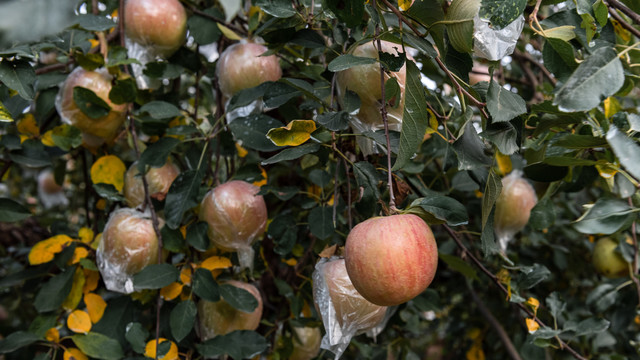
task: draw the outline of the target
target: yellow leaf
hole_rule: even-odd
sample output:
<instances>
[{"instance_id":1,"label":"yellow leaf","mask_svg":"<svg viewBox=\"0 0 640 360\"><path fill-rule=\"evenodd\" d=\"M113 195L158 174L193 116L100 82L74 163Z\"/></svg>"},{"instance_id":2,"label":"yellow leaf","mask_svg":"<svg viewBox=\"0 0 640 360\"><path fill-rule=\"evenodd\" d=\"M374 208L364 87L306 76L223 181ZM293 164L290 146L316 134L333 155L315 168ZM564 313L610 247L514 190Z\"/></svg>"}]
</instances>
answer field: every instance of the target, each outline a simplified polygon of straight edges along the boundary
<instances>
[{"instance_id":1,"label":"yellow leaf","mask_svg":"<svg viewBox=\"0 0 640 360\"><path fill-rule=\"evenodd\" d=\"M496 154L496 160L498 167L499 170L501 174L505 175L511 172L512 170L512 164L510 156L506 155L503 154L498 151Z\"/></svg>"},{"instance_id":2,"label":"yellow leaf","mask_svg":"<svg viewBox=\"0 0 640 360\"><path fill-rule=\"evenodd\" d=\"M61 306L68 310L72 310L76 308L82 298L83 290L86 280L84 272L81 268L77 268L75 271L71 290Z\"/></svg>"},{"instance_id":3,"label":"yellow leaf","mask_svg":"<svg viewBox=\"0 0 640 360\"><path fill-rule=\"evenodd\" d=\"M282 263L283 262L288 265L293 267L294 266L297 264L297 260L295 258L292 258L288 259L282 259Z\"/></svg>"},{"instance_id":4,"label":"yellow leaf","mask_svg":"<svg viewBox=\"0 0 640 360\"><path fill-rule=\"evenodd\" d=\"M26 135L30 137L37 137L40 135L40 131L33 114L27 113L18 121L17 126L18 132L23 135Z\"/></svg>"},{"instance_id":5,"label":"yellow leaf","mask_svg":"<svg viewBox=\"0 0 640 360\"><path fill-rule=\"evenodd\" d=\"M236 142L235 145L238 155L241 158L245 158L248 153L248 152L245 148L240 145L240 143Z\"/></svg>"},{"instance_id":6,"label":"yellow leaf","mask_svg":"<svg viewBox=\"0 0 640 360\"><path fill-rule=\"evenodd\" d=\"M231 40L242 40L242 37L241 37L234 32L234 31L223 25L219 23L217 23L218 26L224 36Z\"/></svg>"},{"instance_id":7,"label":"yellow leaf","mask_svg":"<svg viewBox=\"0 0 640 360\"><path fill-rule=\"evenodd\" d=\"M605 114L606 118L610 118L614 115L622 110L622 107L616 98L612 97L609 97L605 99L604 104Z\"/></svg>"},{"instance_id":8,"label":"yellow leaf","mask_svg":"<svg viewBox=\"0 0 640 360\"><path fill-rule=\"evenodd\" d=\"M596 164L595 166L599 173L602 178L607 179L613 179L615 175L618 171L615 167L607 163L608 164Z\"/></svg>"},{"instance_id":9,"label":"yellow leaf","mask_svg":"<svg viewBox=\"0 0 640 360\"><path fill-rule=\"evenodd\" d=\"M53 130L49 130L45 132L45 133L41 138L41 143L46 146L51 147L52 147L56 146L52 136L53 134Z\"/></svg>"},{"instance_id":10,"label":"yellow leaf","mask_svg":"<svg viewBox=\"0 0 640 360\"><path fill-rule=\"evenodd\" d=\"M429 114L429 119L428 121L429 125L426 130L426 134L430 134L435 133L438 131L439 124L435 115L430 109L426 109Z\"/></svg>"},{"instance_id":11,"label":"yellow leaf","mask_svg":"<svg viewBox=\"0 0 640 360\"><path fill-rule=\"evenodd\" d=\"M14 122L14 120L9 112L4 105L0 101L0 122Z\"/></svg>"},{"instance_id":12,"label":"yellow leaf","mask_svg":"<svg viewBox=\"0 0 640 360\"><path fill-rule=\"evenodd\" d=\"M292 120L290 123L283 127L270 129L266 136L277 146L297 146L302 144L309 140L311 134L316 130L316 126L314 120Z\"/></svg>"},{"instance_id":13,"label":"yellow leaf","mask_svg":"<svg viewBox=\"0 0 640 360\"><path fill-rule=\"evenodd\" d=\"M91 43L91 48L94 48L98 46L99 45L99 41L96 39L89 39L90 45Z\"/></svg>"},{"instance_id":14,"label":"yellow leaf","mask_svg":"<svg viewBox=\"0 0 640 360\"><path fill-rule=\"evenodd\" d=\"M166 300L172 300L179 296L181 293L184 285L176 282L174 282L169 285L165 287L160 290L160 295Z\"/></svg>"},{"instance_id":15,"label":"yellow leaf","mask_svg":"<svg viewBox=\"0 0 640 360\"><path fill-rule=\"evenodd\" d=\"M30 251L28 258L31 265L39 265L53 260L54 256L61 251L73 241L68 235L58 235L39 242L34 245Z\"/></svg>"},{"instance_id":16,"label":"yellow leaf","mask_svg":"<svg viewBox=\"0 0 640 360\"><path fill-rule=\"evenodd\" d=\"M80 310L75 310L68 316L67 321L67 327L74 332L79 333L88 333L91 329L92 326L90 317L88 313L84 311Z\"/></svg>"},{"instance_id":17,"label":"yellow leaf","mask_svg":"<svg viewBox=\"0 0 640 360\"><path fill-rule=\"evenodd\" d=\"M498 279L502 284L507 286L507 292L508 290L507 297L508 301L511 297L512 293L511 292L511 278L509 272L505 269L501 269L496 276L497 276Z\"/></svg>"},{"instance_id":18,"label":"yellow leaf","mask_svg":"<svg viewBox=\"0 0 640 360\"><path fill-rule=\"evenodd\" d=\"M51 342L58 343L59 343L60 339L60 335L58 329L56 329L55 327L47 330L45 334L45 339Z\"/></svg>"},{"instance_id":19,"label":"yellow leaf","mask_svg":"<svg viewBox=\"0 0 640 360\"><path fill-rule=\"evenodd\" d=\"M107 304L101 296L94 293L88 293L84 295L84 300L91 322L95 324L101 319L103 315L106 308Z\"/></svg>"},{"instance_id":20,"label":"yellow leaf","mask_svg":"<svg viewBox=\"0 0 640 360\"><path fill-rule=\"evenodd\" d=\"M536 314L539 307L539 302L536 298L530 297L527 301L526 303L533 309L534 313L535 314Z\"/></svg>"},{"instance_id":21,"label":"yellow leaf","mask_svg":"<svg viewBox=\"0 0 640 360\"><path fill-rule=\"evenodd\" d=\"M105 200L101 198L96 203L96 209L100 210L104 210L106 207L106 202Z\"/></svg>"},{"instance_id":22,"label":"yellow leaf","mask_svg":"<svg viewBox=\"0 0 640 360\"><path fill-rule=\"evenodd\" d=\"M183 284L187 285L191 284L192 270L190 267L184 267L181 271L180 276L180 280Z\"/></svg>"},{"instance_id":23,"label":"yellow leaf","mask_svg":"<svg viewBox=\"0 0 640 360\"><path fill-rule=\"evenodd\" d=\"M76 247L72 258L69 262L68 264L70 265L77 264L82 258L86 258L87 257L89 253L87 249L83 247Z\"/></svg>"},{"instance_id":24,"label":"yellow leaf","mask_svg":"<svg viewBox=\"0 0 640 360\"><path fill-rule=\"evenodd\" d=\"M564 26L560 26L553 28L544 30L544 35L549 38L555 38L563 40L568 42L576 37L575 32L575 27L570 25L566 25Z\"/></svg>"},{"instance_id":25,"label":"yellow leaf","mask_svg":"<svg viewBox=\"0 0 640 360\"><path fill-rule=\"evenodd\" d=\"M524 321L526 321L526 325L529 332L529 333L533 333L537 331L538 330L540 326L534 319L528 318Z\"/></svg>"},{"instance_id":26,"label":"yellow leaf","mask_svg":"<svg viewBox=\"0 0 640 360\"><path fill-rule=\"evenodd\" d=\"M78 235L80 241L86 244L90 244L94 238L94 233L92 229L85 227L83 227L79 230Z\"/></svg>"},{"instance_id":27,"label":"yellow leaf","mask_svg":"<svg viewBox=\"0 0 640 360\"><path fill-rule=\"evenodd\" d=\"M85 284L83 287L83 293L88 293L95 290L97 287L100 276L98 271L88 270L89 269L84 269L85 279Z\"/></svg>"},{"instance_id":28,"label":"yellow leaf","mask_svg":"<svg viewBox=\"0 0 640 360\"><path fill-rule=\"evenodd\" d=\"M257 180L252 183L255 186L260 187L267 184L267 174L264 168L260 167L262 179L261 180Z\"/></svg>"},{"instance_id":29,"label":"yellow leaf","mask_svg":"<svg viewBox=\"0 0 640 360\"><path fill-rule=\"evenodd\" d=\"M406 11L410 8L414 1L415 0L398 0L398 4L401 11Z\"/></svg>"},{"instance_id":30,"label":"yellow leaf","mask_svg":"<svg viewBox=\"0 0 640 360\"><path fill-rule=\"evenodd\" d=\"M169 350L163 357L159 357L158 359L167 360L178 360L178 350L177 346L174 342L170 341L171 345ZM152 339L146 344L144 356L151 358L156 358L156 339ZM162 338L158 338L160 344L170 340Z\"/></svg>"},{"instance_id":31,"label":"yellow leaf","mask_svg":"<svg viewBox=\"0 0 640 360\"><path fill-rule=\"evenodd\" d=\"M472 346L471 347L466 353L466 359L469 360L483 360L485 359L485 355L482 346L482 342L481 340L479 341L474 341Z\"/></svg>"},{"instance_id":32,"label":"yellow leaf","mask_svg":"<svg viewBox=\"0 0 640 360\"><path fill-rule=\"evenodd\" d=\"M613 25L615 33L624 41L628 43L631 38L631 33L620 24L616 19L611 18L609 19Z\"/></svg>"},{"instance_id":33,"label":"yellow leaf","mask_svg":"<svg viewBox=\"0 0 640 360\"><path fill-rule=\"evenodd\" d=\"M78 349L76 348L67 348L64 352L63 359L66 360L88 360L88 357Z\"/></svg>"},{"instance_id":34,"label":"yellow leaf","mask_svg":"<svg viewBox=\"0 0 640 360\"><path fill-rule=\"evenodd\" d=\"M200 266L201 267L208 270L212 271L218 269L222 269L231 267L233 265L232 264L229 258L218 256L211 256L202 262Z\"/></svg>"},{"instance_id":35,"label":"yellow leaf","mask_svg":"<svg viewBox=\"0 0 640 360\"><path fill-rule=\"evenodd\" d=\"M120 192L122 191L124 184L124 175L126 171L125 165L116 155L108 155L99 158L93 165L91 168L90 173L92 181L95 184L103 183L112 185Z\"/></svg>"}]
</instances>

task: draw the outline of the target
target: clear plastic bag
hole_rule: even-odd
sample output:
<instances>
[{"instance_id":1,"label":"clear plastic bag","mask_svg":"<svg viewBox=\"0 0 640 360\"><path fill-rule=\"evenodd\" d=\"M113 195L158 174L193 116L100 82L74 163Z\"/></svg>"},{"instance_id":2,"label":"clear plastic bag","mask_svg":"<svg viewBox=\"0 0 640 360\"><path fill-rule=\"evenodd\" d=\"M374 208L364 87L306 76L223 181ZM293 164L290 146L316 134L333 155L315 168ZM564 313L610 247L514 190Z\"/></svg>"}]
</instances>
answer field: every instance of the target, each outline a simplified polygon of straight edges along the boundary
<instances>
[{"instance_id":1,"label":"clear plastic bag","mask_svg":"<svg viewBox=\"0 0 640 360\"><path fill-rule=\"evenodd\" d=\"M128 294L134 292L132 277L146 266L152 264L156 264L158 259L158 240L153 227L150 212L143 213L131 208L123 208L113 212L105 226L96 254L97 264L104 282L108 290ZM160 226L164 225L161 220Z\"/></svg>"},{"instance_id":2,"label":"clear plastic bag","mask_svg":"<svg viewBox=\"0 0 640 360\"><path fill-rule=\"evenodd\" d=\"M477 13L474 18L474 55L493 61L501 60L504 57L513 53L518 39L522 31L525 21L522 15L504 28L498 30L491 27L489 20L480 18Z\"/></svg>"},{"instance_id":3,"label":"clear plastic bag","mask_svg":"<svg viewBox=\"0 0 640 360\"><path fill-rule=\"evenodd\" d=\"M148 170L145 176L148 184L148 189L151 197L160 200L164 199L171 185L180 172L179 168L169 160L160 168L152 167ZM137 161L130 166L125 175L123 192L128 206L134 208L144 203L145 196L142 178L138 170Z\"/></svg>"},{"instance_id":4,"label":"clear plastic bag","mask_svg":"<svg viewBox=\"0 0 640 360\"><path fill-rule=\"evenodd\" d=\"M200 219L207 222L209 226L208 233L210 239L218 247L227 251L237 251L241 268L253 268L254 251L251 245L257 238L263 234L266 228L267 216L267 209L263 197L257 194L260 188L243 181L235 180L220 185L209 191L202 201L200 209Z\"/></svg>"},{"instance_id":5,"label":"clear plastic bag","mask_svg":"<svg viewBox=\"0 0 640 360\"><path fill-rule=\"evenodd\" d=\"M347 348L353 336L370 331L383 322L388 307L375 305L366 300L355 290L346 270L345 261L341 258L333 257L329 259L323 258L317 263L313 275L313 293L315 305L322 318L326 333L322 340L321 348L332 351L338 359Z\"/></svg>"},{"instance_id":6,"label":"clear plastic bag","mask_svg":"<svg viewBox=\"0 0 640 360\"><path fill-rule=\"evenodd\" d=\"M537 196L533 188L526 179L522 178L522 171L516 170L502 179L502 190L496 202L494 218L494 231L503 253L505 253L509 242L513 239L514 235L523 229L528 222L532 208L537 204Z\"/></svg>"}]
</instances>

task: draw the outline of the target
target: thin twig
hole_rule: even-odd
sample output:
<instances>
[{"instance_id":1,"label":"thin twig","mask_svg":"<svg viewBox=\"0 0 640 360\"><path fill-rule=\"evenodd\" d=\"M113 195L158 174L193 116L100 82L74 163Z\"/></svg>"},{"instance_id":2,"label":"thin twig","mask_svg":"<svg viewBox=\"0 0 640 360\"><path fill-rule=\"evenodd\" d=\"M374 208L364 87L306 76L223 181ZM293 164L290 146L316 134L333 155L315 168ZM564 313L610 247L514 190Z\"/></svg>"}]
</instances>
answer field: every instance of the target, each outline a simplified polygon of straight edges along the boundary
<instances>
[{"instance_id":1,"label":"thin twig","mask_svg":"<svg viewBox=\"0 0 640 360\"><path fill-rule=\"evenodd\" d=\"M638 38L640 38L640 31L630 24L623 19L614 8L615 7L611 4L616 0L610 1L612 0L609 0L605 1L605 5L607 5L610 15L623 27L631 33Z\"/></svg>"},{"instance_id":2,"label":"thin twig","mask_svg":"<svg viewBox=\"0 0 640 360\"><path fill-rule=\"evenodd\" d=\"M498 286L505 295L509 295L509 292L495 275L484 266L464 245L453 230L445 224L441 225L449 235L456 243L457 245L462 251L481 271L491 279L494 284ZM588 360L580 354L561 339L557 338L560 345L560 348L566 350L579 360ZM541 327L547 327L531 310L521 303L513 304L518 307L523 311L531 318L533 318Z\"/></svg>"},{"instance_id":3,"label":"thin twig","mask_svg":"<svg viewBox=\"0 0 640 360\"><path fill-rule=\"evenodd\" d=\"M520 58L529 62L539 68L548 80L555 86L557 83L557 79L553 77L553 76L544 65L534 59L530 54L523 52L520 51L516 49L513 54L514 57L519 58Z\"/></svg>"},{"instance_id":4,"label":"thin twig","mask_svg":"<svg viewBox=\"0 0 640 360\"><path fill-rule=\"evenodd\" d=\"M352 201L351 188L351 184L349 174L349 164L343 159L345 170L347 182L347 197L348 219L348 224L350 231L353 227L352 216Z\"/></svg>"},{"instance_id":5,"label":"thin twig","mask_svg":"<svg viewBox=\"0 0 640 360\"><path fill-rule=\"evenodd\" d=\"M632 10L617 0L606 0L605 2L606 4L615 8L619 10L630 18L635 23L640 25L640 15L636 13Z\"/></svg>"},{"instance_id":6,"label":"thin twig","mask_svg":"<svg viewBox=\"0 0 640 360\"><path fill-rule=\"evenodd\" d=\"M247 35L247 31L244 29L236 26L214 16L200 10L190 4L186 3L185 1L181 1L183 5L187 7L191 11L199 16L204 17L222 25L242 35Z\"/></svg>"}]
</instances>

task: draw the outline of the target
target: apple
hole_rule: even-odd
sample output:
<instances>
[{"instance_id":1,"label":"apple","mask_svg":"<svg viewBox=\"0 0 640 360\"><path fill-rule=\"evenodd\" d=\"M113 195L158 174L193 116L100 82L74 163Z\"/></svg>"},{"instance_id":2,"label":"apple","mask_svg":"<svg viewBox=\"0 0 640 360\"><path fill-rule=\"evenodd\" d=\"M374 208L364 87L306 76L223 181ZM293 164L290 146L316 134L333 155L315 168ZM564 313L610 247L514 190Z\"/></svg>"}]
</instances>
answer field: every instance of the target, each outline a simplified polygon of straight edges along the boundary
<instances>
[{"instance_id":1,"label":"apple","mask_svg":"<svg viewBox=\"0 0 640 360\"><path fill-rule=\"evenodd\" d=\"M218 61L216 72L220 89L226 101L239 91L257 86L268 81L278 81L282 76L282 70L280 66L278 58L274 55L264 56L260 56L269 49L262 45L250 42L242 42L231 45L223 51Z\"/></svg>"},{"instance_id":2,"label":"apple","mask_svg":"<svg viewBox=\"0 0 640 360\"><path fill-rule=\"evenodd\" d=\"M244 181L235 180L220 185L209 191L201 202L199 217L209 225L208 234L213 243L220 248L227 251L235 251L239 249L247 248L266 230L267 210L265 202L262 196L256 195L259 191L258 187Z\"/></svg>"},{"instance_id":3,"label":"apple","mask_svg":"<svg viewBox=\"0 0 640 360\"><path fill-rule=\"evenodd\" d=\"M157 263L158 257L158 240L150 216L130 208L123 208L113 212L105 226L96 254L97 263L108 290L126 293L133 292L132 276L148 265Z\"/></svg>"},{"instance_id":4,"label":"apple","mask_svg":"<svg viewBox=\"0 0 640 360\"><path fill-rule=\"evenodd\" d=\"M363 297L374 304L386 306L399 305L412 299L424 291L430 284L435 276L438 260L438 253L436 241L430 228L420 217L410 214L402 214L383 217L375 217L358 224L352 229L347 238L345 248L345 256L346 268L354 286Z\"/></svg>"},{"instance_id":5,"label":"apple","mask_svg":"<svg viewBox=\"0 0 640 360\"><path fill-rule=\"evenodd\" d=\"M502 190L496 202L494 217L494 230L500 244L502 251L506 251L507 244L513 237L513 236L524 228L528 222L532 208L537 204L537 197L534 189L528 181L523 178L521 171L515 171L502 179Z\"/></svg>"},{"instance_id":6,"label":"apple","mask_svg":"<svg viewBox=\"0 0 640 360\"><path fill-rule=\"evenodd\" d=\"M178 167L169 160L161 167L151 167L147 172L145 176L147 181L149 193L152 197L162 201L166 196L171 185L180 172ZM144 203L145 197L143 183L138 169L137 162L134 162L127 171L125 175L123 192L128 206L134 208Z\"/></svg>"},{"instance_id":7,"label":"apple","mask_svg":"<svg viewBox=\"0 0 640 360\"><path fill-rule=\"evenodd\" d=\"M322 335L320 329L317 327L293 327L293 349L291 355L287 358L290 360L310 360L314 358L318 355L321 343Z\"/></svg>"},{"instance_id":8,"label":"apple","mask_svg":"<svg viewBox=\"0 0 640 360\"><path fill-rule=\"evenodd\" d=\"M202 299L198 302L199 336L203 342L218 335L224 335L237 330L257 330L262 316L263 306L262 298L258 289L253 285L239 281L231 280L224 283L246 290L252 294L258 302L258 306L250 313L239 310L233 307L223 299L217 302L212 302Z\"/></svg>"},{"instance_id":9,"label":"apple","mask_svg":"<svg viewBox=\"0 0 640 360\"><path fill-rule=\"evenodd\" d=\"M628 275L628 265L624 258L618 253L615 250L619 243L608 237L604 237L597 241L594 247L592 261L594 266L598 272L607 277L612 278L618 278Z\"/></svg>"},{"instance_id":10,"label":"apple","mask_svg":"<svg viewBox=\"0 0 640 360\"><path fill-rule=\"evenodd\" d=\"M321 264L318 268L322 276L317 278L314 275L313 291L317 309L319 313L326 311L327 303L318 303L326 300L317 297L318 294L322 293L321 282L323 278L326 285L328 293L334 308L337 321L342 329L351 329L355 332L364 332L378 325L384 318L387 307L374 304L363 297L355 288L351 278L348 274L344 259L337 259ZM326 322L325 328L331 327Z\"/></svg>"},{"instance_id":11,"label":"apple","mask_svg":"<svg viewBox=\"0 0 640 360\"><path fill-rule=\"evenodd\" d=\"M478 83L484 81L489 82L491 81L491 77L489 73L489 66L478 62L474 62L473 65L472 71L469 75L469 85L473 86Z\"/></svg>"},{"instance_id":12,"label":"apple","mask_svg":"<svg viewBox=\"0 0 640 360\"><path fill-rule=\"evenodd\" d=\"M179 0L127 0L124 10L124 23L126 36L135 42L148 47L156 54L166 57L171 55L184 44L186 39L187 27L187 15L185 10Z\"/></svg>"},{"instance_id":13,"label":"apple","mask_svg":"<svg viewBox=\"0 0 640 360\"><path fill-rule=\"evenodd\" d=\"M63 121L67 123L75 126L82 131L85 142L92 146L98 146L105 141L110 141L116 136L121 125L124 123L126 114L126 104L114 104L109 99L109 93L112 87L112 76L108 73L106 69L99 69L95 71L88 71L80 67L76 67L70 74L65 81L60 90L56 104L57 110ZM107 115L94 119L88 116L79 109L74 99L73 95L75 87L81 87L92 91L111 108Z\"/></svg>"}]
</instances>

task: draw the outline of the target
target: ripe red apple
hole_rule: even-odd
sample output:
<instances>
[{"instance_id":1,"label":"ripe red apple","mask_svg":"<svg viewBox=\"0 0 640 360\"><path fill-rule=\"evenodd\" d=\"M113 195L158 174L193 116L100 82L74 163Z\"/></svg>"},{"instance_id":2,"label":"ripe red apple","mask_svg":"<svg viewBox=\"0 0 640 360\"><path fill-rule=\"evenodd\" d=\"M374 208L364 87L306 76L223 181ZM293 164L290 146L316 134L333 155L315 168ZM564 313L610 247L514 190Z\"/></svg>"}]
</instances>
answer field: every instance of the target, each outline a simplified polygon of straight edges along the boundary
<instances>
[{"instance_id":1,"label":"ripe red apple","mask_svg":"<svg viewBox=\"0 0 640 360\"><path fill-rule=\"evenodd\" d=\"M494 230L503 251L505 251L508 243L516 233L522 230L528 222L532 208L537 204L537 197L534 188L524 179L519 171L515 171L502 179L502 190L496 202L494 218Z\"/></svg>"},{"instance_id":2,"label":"ripe red apple","mask_svg":"<svg viewBox=\"0 0 640 360\"><path fill-rule=\"evenodd\" d=\"M85 142L92 146L100 145L105 141L111 141L117 134L118 130L125 120L125 114L126 104L114 104L109 99L109 93L112 87L112 77L105 68L94 71L88 71L78 66L67 78L61 88L56 103L56 107L61 118L66 122L82 130ZM82 87L90 90L109 105L111 109L107 115L96 119L89 117L80 110L74 100L73 93L75 87Z\"/></svg>"},{"instance_id":3,"label":"ripe red apple","mask_svg":"<svg viewBox=\"0 0 640 360\"><path fill-rule=\"evenodd\" d=\"M268 48L259 44L248 42L242 42L231 45L223 51L218 61L216 72L220 89L226 99L230 98L236 93L241 90L254 87L268 81L276 81L282 77L282 71L278 59L275 55L265 56L259 56L268 50Z\"/></svg>"},{"instance_id":4,"label":"ripe red apple","mask_svg":"<svg viewBox=\"0 0 640 360\"><path fill-rule=\"evenodd\" d=\"M291 360L310 360L314 358L318 355L321 343L322 335L320 329L317 327L293 327L293 350L288 359Z\"/></svg>"},{"instance_id":5,"label":"ripe red apple","mask_svg":"<svg viewBox=\"0 0 640 360\"><path fill-rule=\"evenodd\" d=\"M616 278L623 277L628 275L628 265L624 258L618 253L614 251L618 245L618 243L609 237L605 237L598 240L594 247L592 261L594 266L598 272L607 277L612 278Z\"/></svg>"},{"instance_id":6,"label":"ripe red apple","mask_svg":"<svg viewBox=\"0 0 640 360\"><path fill-rule=\"evenodd\" d=\"M425 290L433 280L437 268L438 258L437 244L430 228L420 217L410 214L382 217L374 217L359 224L352 229L346 240L345 253L346 269L355 287L364 298L375 304L387 306L399 305L412 299Z\"/></svg>"},{"instance_id":7,"label":"ripe red apple","mask_svg":"<svg viewBox=\"0 0 640 360\"><path fill-rule=\"evenodd\" d=\"M187 17L186 12L179 0L127 0L124 11L124 20L125 30L127 37L139 44L150 47L155 54L168 57L184 44L186 38L187 26Z\"/></svg>"},{"instance_id":8,"label":"ripe red apple","mask_svg":"<svg viewBox=\"0 0 640 360\"><path fill-rule=\"evenodd\" d=\"M97 250L97 263L106 286L109 290L127 293L133 292L131 277L148 265L157 263L158 257L158 240L154 230L151 218L147 215L130 208L123 208L113 212L105 226L100 243Z\"/></svg>"},{"instance_id":9,"label":"ripe red apple","mask_svg":"<svg viewBox=\"0 0 640 360\"><path fill-rule=\"evenodd\" d=\"M224 250L231 251L249 247L266 229L267 213L266 205L262 196L256 195L260 188L243 181L235 180L220 185L209 191L202 201L199 215L201 220L206 221L209 226L208 234L213 243Z\"/></svg>"},{"instance_id":10,"label":"ripe red apple","mask_svg":"<svg viewBox=\"0 0 640 360\"><path fill-rule=\"evenodd\" d=\"M225 283L250 292L256 298L258 305L253 312L249 313L239 310L233 307L223 299L217 302L212 302L202 299L198 304L199 336L203 342L218 335L224 335L237 330L254 330L258 328L262 316L263 304L259 290L253 285L238 281L232 280Z\"/></svg>"},{"instance_id":11,"label":"ripe red apple","mask_svg":"<svg viewBox=\"0 0 640 360\"><path fill-rule=\"evenodd\" d=\"M364 332L378 325L384 318L387 308L373 303L364 298L355 288L345 266L345 259L338 259L321 264L320 270L323 276L317 279L324 280L335 311L336 319L342 329L350 329L356 332ZM314 277L313 290L314 296L321 292L319 287L323 285ZM315 297L317 311L320 312L328 305L317 303L324 300ZM326 323L324 327L329 327Z\"/></svg>"},{"instance_id":12,"label":"ripe red apple","mask_svg":"<svg viewBox=\"0 0 640 360\"><path fill-rule=\"evenodd\" d=\"M147 181L149 193L154 198L161 200L165 198L171 185L180 172L179 168L169 160L163 166L158 168L152 167L148 170L145 176ZM123 192L128 206L133 208L144 203L145 197L143 182L138 170L137 162L134 162L127 171L125 176Z\"/></svg>"}]
</instances>

